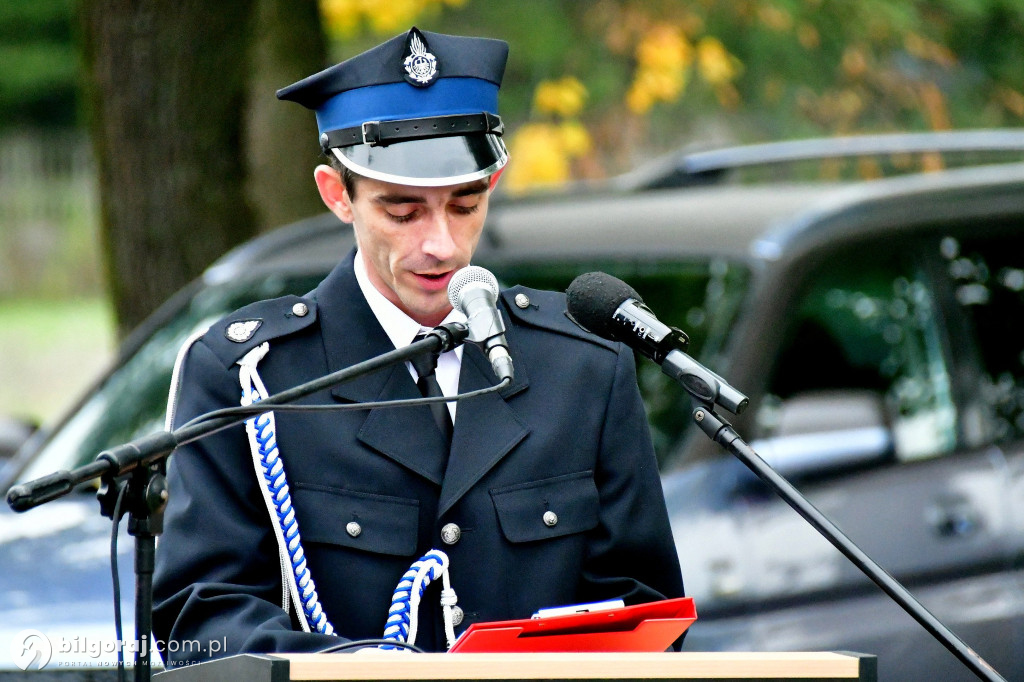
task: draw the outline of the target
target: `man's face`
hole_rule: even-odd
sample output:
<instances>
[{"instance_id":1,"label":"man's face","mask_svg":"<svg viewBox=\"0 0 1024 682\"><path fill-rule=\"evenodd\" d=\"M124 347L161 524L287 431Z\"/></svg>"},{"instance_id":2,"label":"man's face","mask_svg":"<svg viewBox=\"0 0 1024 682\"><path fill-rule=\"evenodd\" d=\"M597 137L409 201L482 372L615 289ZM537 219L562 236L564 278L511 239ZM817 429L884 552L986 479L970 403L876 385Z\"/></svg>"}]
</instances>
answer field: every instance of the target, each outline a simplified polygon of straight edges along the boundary
<instances>
[{"instance_id":1,"label":"man's face","mask_svg":"<svg viewBox=\"0 0 1024 682\"><path fill-rule=\"evenodd\" d=\"M447 294L447 286L454 272L468 265L479 241L488 209L489 187L487 179L452 186L427 188L393 184L361 177L357 182L354 200L344 191L336 213L354 225L355 235L371 281L384 296L416 321L426 326L434 326L440 323L451 309Z\"/></svg>"}]
</instances>

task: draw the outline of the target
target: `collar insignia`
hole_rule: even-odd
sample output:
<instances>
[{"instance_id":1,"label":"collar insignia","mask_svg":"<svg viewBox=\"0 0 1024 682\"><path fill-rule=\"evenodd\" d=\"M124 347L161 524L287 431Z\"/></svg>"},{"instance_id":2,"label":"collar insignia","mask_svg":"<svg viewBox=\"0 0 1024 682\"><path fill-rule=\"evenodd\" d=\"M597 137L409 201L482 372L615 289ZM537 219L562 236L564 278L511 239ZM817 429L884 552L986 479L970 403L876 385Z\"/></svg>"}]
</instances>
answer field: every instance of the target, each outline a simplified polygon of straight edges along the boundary
<instances>
[{"instance_id":1,"label":"collar insignia","mask_svg":"<svg viewBox=\"0 0 1024 682\"><path fill-rule=\"evenodd\" d=\"M416 87L425 87L431 84L437 78L437 60L434 55L429 52L425 38L418 29L412 28L407 39L405 52L406 56L403 63L406 74L405 80Z\"/></svg>"},{"instance_id":2,"label":"collar insignia","mask_svg":"<svg viewBox=\"0 0 1024 682\"><path fill-rule=\"evenodd\" d=\"M237 343L243 343L251 339L257 330L262 324L262 319L254 319L235 322L231 324L226 328L225 335L230 341Z\"/></svg>"}]
</instances>

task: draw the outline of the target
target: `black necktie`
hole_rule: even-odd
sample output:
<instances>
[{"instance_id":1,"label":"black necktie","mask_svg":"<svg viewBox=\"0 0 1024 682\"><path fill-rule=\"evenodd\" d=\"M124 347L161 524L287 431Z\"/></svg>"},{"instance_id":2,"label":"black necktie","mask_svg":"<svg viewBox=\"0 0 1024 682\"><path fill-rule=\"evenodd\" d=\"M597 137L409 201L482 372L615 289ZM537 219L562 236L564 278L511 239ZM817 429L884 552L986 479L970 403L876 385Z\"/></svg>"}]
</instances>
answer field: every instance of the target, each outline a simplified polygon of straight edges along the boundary
<instances>
[{"instance_id":1,"label":"black necktie","mask_svg":"<svg viewBox=\"0 0 1024 682\"><path fill-rule=\"evenodd\" d=\"M437 380L435 370L439 354L435 353L425 353L412 358L411 363L418 376L417 386L424 397L441 397L443 393ZM451 444L453 429L450 413L445 402L437 402L429 405L435 422L449 445ZM415 337L414 342L423 339L425 334L420 334Z\"/></svg>"}]
</instances>

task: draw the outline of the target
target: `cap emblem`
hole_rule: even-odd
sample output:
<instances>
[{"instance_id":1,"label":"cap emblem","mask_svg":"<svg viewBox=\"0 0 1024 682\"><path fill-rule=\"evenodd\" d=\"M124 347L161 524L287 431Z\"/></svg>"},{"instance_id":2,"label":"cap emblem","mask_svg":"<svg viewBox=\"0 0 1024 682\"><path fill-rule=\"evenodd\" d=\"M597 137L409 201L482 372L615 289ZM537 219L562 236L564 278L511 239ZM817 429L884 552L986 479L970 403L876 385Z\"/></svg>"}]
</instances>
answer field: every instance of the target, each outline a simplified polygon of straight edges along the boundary
<instances>
[{"instance_id":1,"label":"cap emblem","mask_svg":"<svg viewBox=\"0 0 1024 682\"><path fill-rule=\"evenodd\" d=\"M231 341L237 343L243 343L252 338L256 331L262 324L262 320L258 319L247 320L235 322L229 325L225 332L225 336Z\"/></svg>"},{"instance_id":2,"label":"cap emblem","mask_svg":"<svg viewBox=\"0 0 1024 682\"><path fill-rule=\"evenodd\" d=\"M410 32L406 47L406 56L404 60L404 66L406 74L406 80L413 85L420 87L429 86L437 77L437 61L434 55L429 52L425 39L417 29L413 28Z\"/></svg>"}]
</instances>

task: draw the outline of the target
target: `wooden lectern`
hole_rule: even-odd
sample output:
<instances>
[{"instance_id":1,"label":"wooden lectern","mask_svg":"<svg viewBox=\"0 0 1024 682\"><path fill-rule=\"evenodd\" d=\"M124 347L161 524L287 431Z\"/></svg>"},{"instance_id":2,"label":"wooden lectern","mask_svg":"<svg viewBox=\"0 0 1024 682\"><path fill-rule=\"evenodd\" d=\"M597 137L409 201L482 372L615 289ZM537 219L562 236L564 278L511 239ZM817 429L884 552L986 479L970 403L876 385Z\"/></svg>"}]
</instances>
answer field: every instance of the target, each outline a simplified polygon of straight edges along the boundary
<instances>
[{"instance_id":1,"label":"wooden lectern","mask_svg":"<svg viewBox=\"0 0 1024 682\"><path fill-rule=\"evenodd\" d=\"M850 681L875 682L877 678L877 658L871 655L821 652L805 653L693 652L671 653L517 653L455 654L437 653L415 654L397 651L379 652L372 653L239 655L167 671L157 676L158 682L286 682L301 680L333 680L403 682L473 680L488 681L595 681L624 682L646 680L724 681L755 680Z\"/></svg>"}]
</instances>

